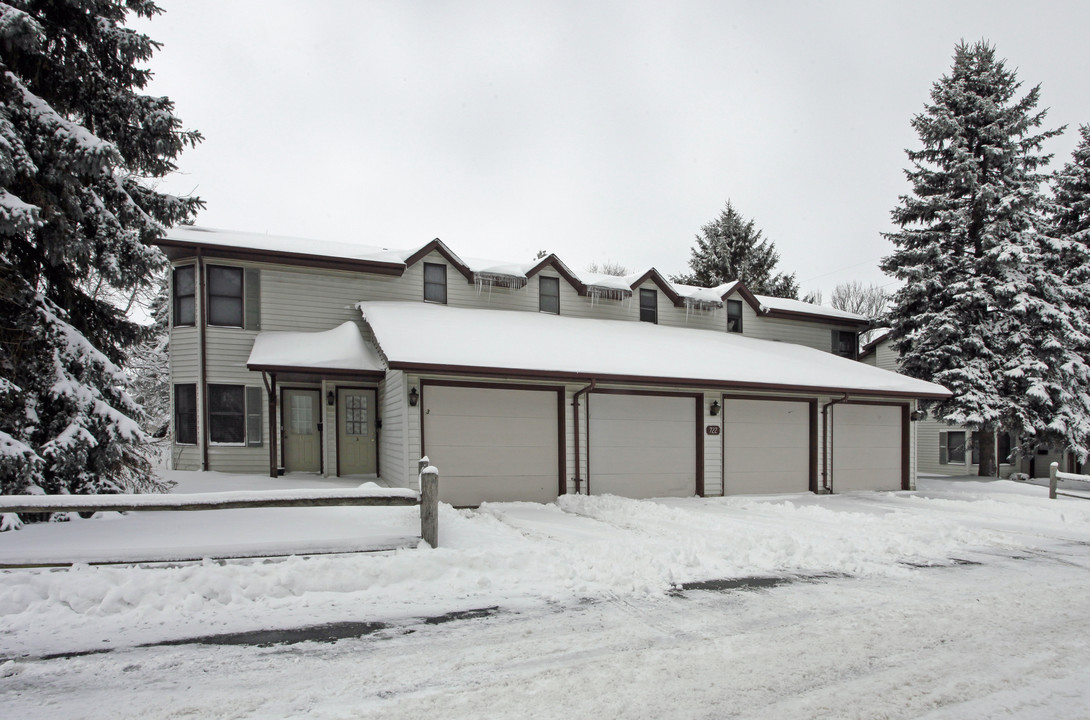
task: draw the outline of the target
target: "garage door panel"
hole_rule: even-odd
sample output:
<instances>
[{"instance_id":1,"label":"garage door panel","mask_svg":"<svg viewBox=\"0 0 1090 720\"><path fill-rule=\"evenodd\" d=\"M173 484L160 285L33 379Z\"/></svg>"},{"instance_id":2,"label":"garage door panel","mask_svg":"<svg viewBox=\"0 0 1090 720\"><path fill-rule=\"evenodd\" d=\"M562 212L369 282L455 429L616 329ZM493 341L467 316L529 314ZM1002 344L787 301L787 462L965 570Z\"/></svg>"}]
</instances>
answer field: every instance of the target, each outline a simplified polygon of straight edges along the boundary
<instances>
[{"instance_id":1,"label":"garage door panel","mask_svg":"<svg viewBox=\"0 0 1090 720\"><path fill-rule=\"evenodd\" d=\"M696 493L697 464L696 459L696 401L691 397L592 393L590 399L590 449L589 490L594 494L606 493L635 498L679 496L690 496Z\"/></svg>"},{"instance_id":2,"label":"garage door panel","mask_svg":"<svg viewBox=\"0 0 1090 720\"><path fill-rule=\"evenodd\" d=\"M737 451L728 451L725 455L725 465L729 475L738 472L782 472L777 468L791 468L789 472L798 475L801 469L805 468L807 485L809 481L808 475L809 471L810 455L809 448L794 447L770 448L771 456L749 452Z\"/></svg>"},{"instance_id":3,"label":"garage door panel","mask_svg":"<svg viewBox=\"0 0 1090 720\"><path fill-rule=\"evenodd\" d=\"M695 401L690 397L634 395L592 393L591 406L591 417L606 420L637 420L690 422L694 419Z\"/></svg>"},{"instance_id":4,"label":"garage door panel","mask_svg":"<svg viewBox=\"0 0 1090 720\"><path fill-rule=\"evenodd\" d=\"M638 499L661 497L687 497L695 494L694 478L691 473L678 474L648 473L626 473L618 475L600 475L592 476L589 483L591 494L598 495L609 494Z\"/></svg>"},{"instance_id":5,"label":"garage door panel","mask_svg":"<svg viewBox=\"0 0 1090 720\"><path fill-rule=\"evenodd\" d=\"M500 388L427 385L424 392L424 449L431 461L440 471L440 500L457 505L476 505L482 502L515 500L547 502L557 499L559 473L557 392Z\"/></svg>"},{"instance_id":6,"label":"garage door panel","mask_svg":"<svg viewBox=\"0 0 1090 720\"><path fill-rule=\"evenodd\" d=\"M777 494L802 492L799 488L798 474L794 472L778 472L765 470L757 472L740 472L732 473L727 482L725 493L733 495L742 494Z\"/></svg>"},{"instance_id":7,"label":"garage door panel","mask_svg":"<svg viewBox=\"0 0 1090 720\"><path fill-rule=\"evenodd\" d=\"M478 447L491 447L508 444L541 445L541 438L555 437L557 429L555 416L550 420L534 418L490 418L447 416L445 421L457 423L460 444ZM426 436L425 440L430 446L432 438Z\"/></svg>"},{"instance_id":8,"label":"garage door panel","mask_svg":"<svg viewBox=\"0 0 1090 720\"><path fill-rule=\"evenodd\" d=\"M724 494L797 493L810 491L811 457L811 414L809 401L797 401L727 398L723 404L723 460Z\"/></svg>"},{"instance_id":9,"label":"garage door panel","mask_svg":"<svg viewBox=\"0 0 1090 720\"><path fill-rule=\"evenodd\" d=\"M842 404L833 408L833 459L832 463L834 492L846 492L864 490L900 490L902 485L904 453L902 432L903 414L901 406L878 406Z\"/></svg>"},{"instance_id":10,"label":"garage door panel","mask_svg":"<svg viewBox=\"0 0 1090 720\"><path fill-rule=\"evenodd\" d=\"M724 447L753 448L772 448L798 445L800 442L809 443L809 424L803 426L793 425L747 425L735 423L724 426Z\"/></svg>"},{"instance_id":11,"label":"garage door panel","mask_svg":"<svg viewBox=\"0 0 1090 720\"><path fill-rule=\"evenodd\" d=\"M633 447L605 447L595 446L592 458L592 477L601 474L622 474L627 470L636 475L642 468L633 461ZM655 453L655 468L661 468L661 474L684 473L692 477L696 467L695 454L692 447L671 447L669 448L647 448Z\"/></svg>"},{"instance_id":12,"label":"garage door panel","mask_svg":"<svg viewBox=\"0 0 1090 720\"><path fill-rule=\"evenodd\" d=\"M505 446L498 445L490 448L459 446L434 446L428 445L429 460L440 469L441 478L475 475L509 477L541 474L541 467L556 466L556 450L552 448ZM449 472L443 468L452 468ZM554 471L553 476L555 481L556 475ZM499 467L502 471L496 472Z\"/></svg>"},{"instance_id":13,"label":"garage door panel","mask_svg":"<svg viewBox=\"0 0 1090 720\"><path fill-rule=\"evenodd\" d=\"M459 476L449 476L442 474L440 483L442 501L457 506L478 505L482 502L513 502L517 501L547 503L555 501L557 494L557 479L555 475L517 476L513 482L510 478L483 477L479 475Z\"/></svg>"}]
</instances>

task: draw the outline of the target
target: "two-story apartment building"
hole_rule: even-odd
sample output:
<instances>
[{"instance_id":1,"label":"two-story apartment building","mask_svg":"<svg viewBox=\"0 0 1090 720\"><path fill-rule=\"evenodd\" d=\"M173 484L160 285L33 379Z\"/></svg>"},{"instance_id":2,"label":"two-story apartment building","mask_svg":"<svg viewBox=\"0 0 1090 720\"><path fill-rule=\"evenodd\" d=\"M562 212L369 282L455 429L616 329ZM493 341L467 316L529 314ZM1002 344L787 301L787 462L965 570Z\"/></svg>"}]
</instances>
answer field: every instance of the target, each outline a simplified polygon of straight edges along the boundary
<instances>
[{"instance_id":1,"label":"two-story apartment building","mask_svg":"<svg viewBox=\"0 0 1090 720\"><path fill-rule=\"evenodd\" d=\"M979 432L964 426L947 424L926 415L916 423L916 445L917 469L919 473L953 476L979 474L980 452ZM1005 478L1018 471L1034 477L1047 477L1051 462L1060 462L1061 466L1074 472L1073 459L1067 457L1059 448L1041 447L1032 457L1020 457L1017 450L1017 442L1010 432L995 432L995 447L999 460L998 475ZM861 347L860 360L876 367L896 372L900 370L900 355L892 346L888 330L882 330Z\"/></svg>"},{"instance_id":2,"label":"two-story apartment building","mask_svg":"<svg viewBox=\"0 0 1090 720\"><path fill-rule=\"evenodd\" d=\"M548 501L571 492L637 497L912 488L915 476L914 425L910 419L917 398L946 397L946 389L855 361L858 333L868 322L859 316L792 300L756 296L740 283L702 289L671 283L654 268L623 278L574 271L555 255L522 264L461 258L438 239L403 251L180 226L160 242L172 263L171 381L173 389L173 467L238 472L294 472L379 478L390 485L415 487L417 459L426 454L442 473L442 500L461 506L504 500Z\"/></svg>"}]
</instances>

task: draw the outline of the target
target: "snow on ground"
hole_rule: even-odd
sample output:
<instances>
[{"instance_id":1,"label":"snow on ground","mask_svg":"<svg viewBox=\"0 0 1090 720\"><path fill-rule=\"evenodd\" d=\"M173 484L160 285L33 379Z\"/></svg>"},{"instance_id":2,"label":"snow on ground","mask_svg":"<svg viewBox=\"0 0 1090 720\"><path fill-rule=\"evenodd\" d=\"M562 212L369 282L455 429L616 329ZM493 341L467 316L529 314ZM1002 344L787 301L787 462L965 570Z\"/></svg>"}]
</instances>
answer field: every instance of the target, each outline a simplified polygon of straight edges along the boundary
<instances>
[{"instance_id":1,"label":"snow on ground","mask_svg":"<svg viewBox=\"0 0 1090 720\"><path fill-rule=\"evenodd\" d=\"M921 479L918 492L634 501L611 497L564 496L556 505L488 504L473 512L440 507L440 549L410 547L375 553L146 565L7 570L0 577L0 695L5 712L22 717L417 717L437 710L447 717L897 717L1086 717L1090 691L1080 678L1090 661L1090 503L1074 498L1047 499L1047 489L1008 481ZM34 526L0 535L0 562L13 562L37 547L80 556L115 555L124 547L152 551L262 552L288 543L341 551L416 533L416 508L291 509L152 514ZM155 644L219 634L346 622L382 622L386 627L363 637L267 647ZM179 492L284 488L297 480L180 473ZM754 576L795 580L766 590L719 592L685 589L687 583ZM496 607L490 617L437 624L422 621L445 613ZM105 650L108 654L48 659L50 655Z\"/></svg>"}]
</instances>

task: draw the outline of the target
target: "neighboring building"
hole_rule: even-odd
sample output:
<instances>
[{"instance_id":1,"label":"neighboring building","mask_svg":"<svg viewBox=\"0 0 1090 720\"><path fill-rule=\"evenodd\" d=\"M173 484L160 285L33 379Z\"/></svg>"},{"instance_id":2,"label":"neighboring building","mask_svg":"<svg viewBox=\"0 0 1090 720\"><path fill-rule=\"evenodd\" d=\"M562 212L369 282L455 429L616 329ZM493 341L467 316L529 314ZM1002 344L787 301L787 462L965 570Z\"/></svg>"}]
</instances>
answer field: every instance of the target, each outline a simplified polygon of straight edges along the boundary
<instances>
[{"instance_id":1,"label":"neighboring building","mask_svg":"<svg viewBox=\"0 0 1090 720\"><path fill-rule=\"evenodd\" d=\"M172 263L171 383L174 389L172 467L240 472L302 472L379 478L390 485L416 487L418 458L425 454L441 471L441 498L460 506L503 500L549 501L564 493L610 493L632 497L913 488L915 475L914 426L909 419L917 399L946 397L945 388L854 362L858 333L868 325L864 317L797 301L755 296L740 282L707 289L672 284L655 269L622 278L574 272L554 255L525 265L460 258L439 240L403 251L180 226L160 242Z\"/></svg>"},{"instance_id":2,"label":"neighboring building","mask_svg":"<svg viewBox=\"0 0 1090 720\"><path fill-rule=\"evenodd\" d=\"M979 432L959 425L950 425L928 416L916 422L916 445L917 469L919 473L945 475L977 475L979 471ZM1063 452L1050 448L1041 448L1033 458L1018 458L1016 441L1008 432L996 432L996 445L1000 461L999 476L1007 477L1016 472L1026 473L1033 477L1048 477L1051 462L1066 463ZM864 362L882 369L899 372L900 366L899 354L893 349L888 330L883 330L870 339L860 350L860 359Z\"/></svg>"}]
</instances>

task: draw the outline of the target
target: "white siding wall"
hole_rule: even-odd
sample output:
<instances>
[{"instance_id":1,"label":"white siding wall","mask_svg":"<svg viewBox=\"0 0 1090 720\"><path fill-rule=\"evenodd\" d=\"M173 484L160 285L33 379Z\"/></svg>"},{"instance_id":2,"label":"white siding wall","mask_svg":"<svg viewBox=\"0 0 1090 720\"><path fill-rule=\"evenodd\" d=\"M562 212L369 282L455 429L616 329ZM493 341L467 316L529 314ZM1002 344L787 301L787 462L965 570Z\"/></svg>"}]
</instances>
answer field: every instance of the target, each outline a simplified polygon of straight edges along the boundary
<instances>
[{"instance_id":1,"label":"white siding wall","mask_svg":"<svg viewBox=\"0 0 1090 720\"><path fill-rule=\"evenodd\" d=\"M399 370L389 370L381 387L379 403L383 425L380 431L380 475L384 481L395 486L409 486L408 479L416 477L415 468L410 469L406 422L408 412L415 409L409 407L406 399L407 391L405 373ZM417 455L413 460L414 465L420 459Z\"/></svg>"}]
</instances>

